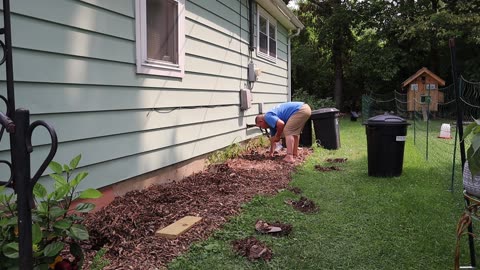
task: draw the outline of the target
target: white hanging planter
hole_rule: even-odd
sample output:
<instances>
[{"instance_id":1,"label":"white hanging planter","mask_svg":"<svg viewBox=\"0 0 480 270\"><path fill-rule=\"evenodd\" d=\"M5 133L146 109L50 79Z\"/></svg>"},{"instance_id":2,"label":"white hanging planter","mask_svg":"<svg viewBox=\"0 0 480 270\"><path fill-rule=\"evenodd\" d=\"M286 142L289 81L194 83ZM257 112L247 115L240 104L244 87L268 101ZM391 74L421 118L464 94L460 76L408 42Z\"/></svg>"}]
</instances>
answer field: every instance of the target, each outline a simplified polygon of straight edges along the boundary
<instances>
[{"instance_id":1,"label":"white hanging planter","mask_svg":"<svg viewBox=\"0 0 480 270\"><path fill-rule=\"evenodd\" d=\"M465 164L463 172L463 183L465 191L473 196L480 197L480 174L473 176L472 175L468 165L468 161L466 161Z\"/></svg>"}]
</instances>

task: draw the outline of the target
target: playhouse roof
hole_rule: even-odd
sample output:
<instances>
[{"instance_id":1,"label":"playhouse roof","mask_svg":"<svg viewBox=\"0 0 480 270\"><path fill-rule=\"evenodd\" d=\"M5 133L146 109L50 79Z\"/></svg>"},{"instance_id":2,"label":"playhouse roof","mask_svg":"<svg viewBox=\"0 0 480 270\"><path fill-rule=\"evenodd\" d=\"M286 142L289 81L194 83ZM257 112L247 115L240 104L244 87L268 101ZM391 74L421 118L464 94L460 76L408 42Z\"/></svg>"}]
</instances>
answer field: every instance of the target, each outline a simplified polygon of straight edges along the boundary
<instances>
[{"instance_id":1,"label":"playhouse roof","mask_svg":"<svg viewBox=\"0 0 480 270\"><path fill-rule=\"evenodd\" d=\"M437 81L440 86L444 86L446 82L435 74L425 67L424 67L419 70L413 75L411 76L406 80L402 83L402 87L404 87L411 83L413 80L422 75L426 73L426 74L430 76Z\"/></svg>"}]
</instances>

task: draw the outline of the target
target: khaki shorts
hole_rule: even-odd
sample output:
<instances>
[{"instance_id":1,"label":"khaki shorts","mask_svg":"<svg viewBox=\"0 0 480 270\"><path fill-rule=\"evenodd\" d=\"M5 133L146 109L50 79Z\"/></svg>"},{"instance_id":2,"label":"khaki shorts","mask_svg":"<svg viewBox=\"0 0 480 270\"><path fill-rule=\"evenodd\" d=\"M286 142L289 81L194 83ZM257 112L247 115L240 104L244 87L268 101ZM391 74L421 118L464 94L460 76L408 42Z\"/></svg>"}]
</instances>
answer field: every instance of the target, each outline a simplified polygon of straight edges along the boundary
<instances>
[{"instance_id":1,"label":"khaki shorts","mask_svg":"<svg viewBox=\"0 0 480 270\"><path fill-rule=\"evenodd\" d=\"M305 124L310 117L311 115L311 109L309 105L305 104L288 119L283 132L284 136L296 135L300 135L302 131Z\"/></svg>"}]
</instances>

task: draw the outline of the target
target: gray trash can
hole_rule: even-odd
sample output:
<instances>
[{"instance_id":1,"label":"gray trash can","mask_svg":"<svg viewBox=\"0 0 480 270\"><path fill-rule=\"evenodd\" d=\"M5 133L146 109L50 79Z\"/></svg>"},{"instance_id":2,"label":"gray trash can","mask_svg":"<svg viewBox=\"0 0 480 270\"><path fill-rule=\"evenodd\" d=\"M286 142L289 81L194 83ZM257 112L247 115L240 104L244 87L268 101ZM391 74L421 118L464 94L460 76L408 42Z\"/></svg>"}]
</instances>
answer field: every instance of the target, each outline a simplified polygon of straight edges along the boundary
<instances>
[{"instance_id":1,"label":"gray trash can","mask_svg":"<svg viewBox=\"0 0 480 270\"><path fill-rule=\"evenodd\" d=\"M380 115L368 119L365 125L366 125L368 165L368 175L378 177L388 177L401 176L403 167L404 148L407 132L408 124L406 120L398 116L390 115Z\"/></svg>"},{"instance_id":2,"label":"gray trash can","mask_svg":"<svg viewBox=\"0 0 480 270\"><path fill-rule=\"evenodd\" d=\"M340 148L340 138L338 118L338 114L339 110L335 108L323 108L316 110L312 111L311 118L312 119L315 133L316 143L328 150L335 150Z\"/></svg>"}]
</instances>

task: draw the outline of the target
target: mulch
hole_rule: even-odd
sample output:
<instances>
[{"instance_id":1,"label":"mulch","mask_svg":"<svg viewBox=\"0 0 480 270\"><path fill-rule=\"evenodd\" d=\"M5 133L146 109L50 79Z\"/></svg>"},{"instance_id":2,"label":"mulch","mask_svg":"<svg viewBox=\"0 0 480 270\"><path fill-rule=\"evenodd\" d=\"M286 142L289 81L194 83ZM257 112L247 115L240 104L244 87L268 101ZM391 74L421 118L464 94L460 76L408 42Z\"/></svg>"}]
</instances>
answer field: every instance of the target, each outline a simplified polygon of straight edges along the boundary
<instances>
[{"instance_id":1,"label":"mulch","mask_svg":"<svg viewBox=\"0 0 480 270\"><path fill-rule=\"evenodd\" d=\"M104 269L159 269L165 266L176 257L187 251L192 243L205 239L224 224L233 216L239 214L241 205L249 201L257 194L268 195L273 195L286 188L291 179L291 174L298 165L311 153L311 149L302 148L299 152L299 157L294 165L282 161L286 151L281 152L270 158L264 149L259 148L251 151L238 158L232 159L222 164L209 166L206 170L188 177L181 181L163 185L153 186L145 190L128 192L125 196L116 198L111 204L97 212L87 216L85 223L90 233L90 240L82 245L87 252L85 265L87 270L96 251L103 247L109 249L105 257L112 263ZM201 221L176 239L172 240L159 237L154 234L157 230L169 225L185 216L197 216L202 217Z\"/></svg>"}]
</instances>

